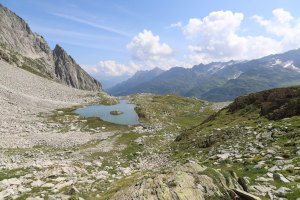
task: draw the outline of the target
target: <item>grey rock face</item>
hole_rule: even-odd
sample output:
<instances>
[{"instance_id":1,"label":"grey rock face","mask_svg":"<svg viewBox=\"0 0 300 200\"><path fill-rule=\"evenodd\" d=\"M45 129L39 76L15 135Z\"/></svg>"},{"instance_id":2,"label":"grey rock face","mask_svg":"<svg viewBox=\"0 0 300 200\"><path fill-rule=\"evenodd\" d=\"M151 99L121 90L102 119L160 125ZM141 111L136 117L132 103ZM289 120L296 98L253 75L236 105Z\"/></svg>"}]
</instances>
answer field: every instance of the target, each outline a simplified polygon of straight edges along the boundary
<instances>
[{"instance_id":1,"label":"grey rock face","mask_svg":"<svg viewBox=\"0 0 300 200\"><path fill-rule=\"evenodd\" d=\"M39 59L43 64L46 69L50 72L54 73L54 63L52 57L52 51L43 37L37 34L32 32L28 24L21 18L7 8L0 4L0 43L8 46L16 52L26 57L33 59Z\"/></svg>"},{"instance_id":2,"label":"grey rock face","mask_svg":"<svg viewBox=\"0 0 300 200\"><path fill-rule=\"evenodd\" d=\"M227 184L224 176L219 171L214 171L217 175L219 183L214 182L211 176L210 172L205 172L206 168L194 163L187 163L187 164L172 169L166 173L160 174L150 177L145 177L132 185L114 194L111 198L113 200L122 200L143 199L160 200L158 199L195 200L202 200L210 198L215 199L230 199L230 190L235 189L232 194L238 197L236 199L243 199L260 200L260 198L243 191L242 188L234 177L226 177L231 180ZM221 190L229 191L227 192L221 192Z\"/></svg>"},{"instance_id":3,"label":"grey rock face","mask_svg":"<svg viewBox=\"0 0 300 200\"><path fill-rule=\"evenodd\" d=\"M42 36L32 32L28 24L21 18L7 8L0 4L0 58L10 63L36 74L79 89L95 91L102 91L101 83L93 78L87 73L57 44L53 52Z\"/></svg>"},{"instance_id":4,"label":"grey rock face","mask_svg":"<svg viewBox=\"0 0 300 200\"><path fill-rule=\"evenodd\" d=\"M67 54L63 48L58 45L57 44L53 52L53 58L55 65L55 73L58 79L63 83L79 89L98 91L96 90L102 90L101 88L101 84L84 71L74 60L72 57Z\"/></svg>"}]
</instances>

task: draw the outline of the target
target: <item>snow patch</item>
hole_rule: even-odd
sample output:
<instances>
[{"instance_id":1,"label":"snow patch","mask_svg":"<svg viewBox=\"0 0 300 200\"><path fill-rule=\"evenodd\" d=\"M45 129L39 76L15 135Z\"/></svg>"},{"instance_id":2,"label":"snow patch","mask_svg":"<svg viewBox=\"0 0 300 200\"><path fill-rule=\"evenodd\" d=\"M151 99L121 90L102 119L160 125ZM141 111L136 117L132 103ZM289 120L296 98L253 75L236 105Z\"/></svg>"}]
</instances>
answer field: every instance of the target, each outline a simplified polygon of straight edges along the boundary
<instances>
[{"instance_id":1,"label":"snow patch","mask_svg":"<svg viewBox=\"0 0 300 200\"><path fill-rule=\"evenodd\" d=\"M244 72L241 71L236 72L231 78L228 78L228 80L236 79L240 77L240 75Z\"/></svg>"},{"instance_id":2,"label":"snow patch","mask_svg":"<svg viewBox=\"0 0 300 200\"><path fill-rule=\"evenodd\" d=\"M294 61L290 61L282 62L281 60L277 59L271 64L270 68L271 67L272 67L276 65L277 67L278 65L284 68L293 70L299 73L300 73L300 68L296 67L293 62Z\"/></svg>"}]
</instances>

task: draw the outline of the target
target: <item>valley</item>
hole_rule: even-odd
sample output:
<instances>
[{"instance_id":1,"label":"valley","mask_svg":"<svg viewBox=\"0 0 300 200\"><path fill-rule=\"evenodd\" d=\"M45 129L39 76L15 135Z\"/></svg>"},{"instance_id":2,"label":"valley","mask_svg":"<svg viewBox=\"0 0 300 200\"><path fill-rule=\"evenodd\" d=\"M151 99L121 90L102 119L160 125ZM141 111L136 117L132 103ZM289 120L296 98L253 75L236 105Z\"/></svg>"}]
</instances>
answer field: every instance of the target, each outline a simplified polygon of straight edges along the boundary
<instances>
[{"instance_id":1,"label":"valley","mask_svg":"<svg viewBox=\"0 0 300 200\"><path fill-rule=\"evenodd\" d=\"M299 116L292 116L278 120L270 120L260 115L255 105L233 104L222 110L229 103L211 103L174 95L137 94L124 97L131 103L137 104L136 111L144 125L118 125L103 121L98 118L83 118L71 112L79 107L98 104L116 104L120 99L106 95L73 89L45 79L0 61L2 69L6 69L6 74L1 76L1 164L0 197L18 199L70 199L74 198L93 199L128 199L132 193L138 198L160 198L156 194L181 198L198 195L229 199L227 190L235 188L243 192L243 187L247 187L247 191L263 199L276 199L283 196L293 199L299 195L299 138ZM139 193L131 184L142 180L140 188L148 185L149 194ZM160 187L166 187L170 190L157 190L149 183L158 181ZM49 83L53 89L44 94L42 88ZM290 93L298 96L299 87L294 87ZM19 84L25 80L30 80L24 88ZM35 93L23 94L28 87ZM202 186L212 184L209 189L203 189ZM11 78L13 74L19 74L20 77ZM213 178L214 182L202 182L211 180L207 177ZM182 181L182 176L191 182ZM186 191L179 188L192 188ZM292 97L291 101L299 101L293 97ZM193 183L198 187L192 189ZM278 105L284 108L289 105ZM236 110L232 114L228 110ZM213 114L221 109L218 114ZM51 99L53 94L55 100Z\"/></svg>"},{"instance_id":2,"label":"valley","mask_svg":"<svg viewBox=\"0 0 300 200\"><path fill-rule=\"evenodd\" d=\"M103 91L101 83L89 74L57 43L52 51L44 38L31 30L25 21L0 3L0 199L35 200L174 200L300 200L300 122L299 49L247 61L214 62L196 65L192 68L173 67L169 70L162 70L157 67L147 71L139 71L131 78L109 90L113 96ZM108 120L102 115L108 115L118 120ZM116 34L120 31L108 29ZM164 42L164 49L170 50Z\"/></svg>"}]
</instances>

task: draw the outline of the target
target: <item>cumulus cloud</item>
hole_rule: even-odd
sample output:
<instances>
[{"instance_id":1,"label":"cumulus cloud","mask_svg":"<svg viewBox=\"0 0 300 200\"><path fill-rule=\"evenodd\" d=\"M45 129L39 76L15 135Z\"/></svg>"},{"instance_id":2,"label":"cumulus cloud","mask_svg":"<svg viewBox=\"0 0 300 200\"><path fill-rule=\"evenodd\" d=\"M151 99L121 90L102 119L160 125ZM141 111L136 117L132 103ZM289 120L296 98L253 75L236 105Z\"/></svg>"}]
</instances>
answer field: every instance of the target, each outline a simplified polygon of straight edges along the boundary
<instances>
[{"instance_id":1,"label":"cumulus cloud","mask_svg":"<svg viewBox=\"0 0 300 200\"><path fill-rule=\"evenodd\" d=\"M201 21L201 19L194 18L190 19L188 24L184 27L184 33L188 38L193 37L200 35L209 35L214 34L215 36L219 35L224 36L234 33L236 29L240 26L240 24L243 19L243 14L241 13L233 13L230 11L215 11L217 12L212 12L208 15L210 16L204 17Z\"/></svg>"},{"instance_id":2,"label":"cumulus cloud","mask_svg":"<svg viewBox=\"0 0 300 200\"><path fill-rule=\"evenodd\" d=\"M271 20L265 20L263 17L256 15L252 17L262 26L265 27L267 32L275 35L279 37L280 39L280 48L284 51L295 48L299 48L300 46L300 21L298 20L294 20L294 19L290 13L282 9L277 9L273 10L273 19ZM292 22L295 21L295 23Z\"/></svg>"},{"instance_id":3,"label":"cumulus cloud","mask_svg":"<svg viewBox=\"0 0 300 200\"><path fill-rule=\"evenodd\" d=\"M174 54L174 50L171 48L165 43L160 44L159 39L160 41L160 36L154 36L150 30L144 30L144 31L140 33L132 39L132 41L127 45L127 49L129 49L130 50L132 54L132 58L135 60L142 61L157 61L165 59L170 56Z\"/></svg>"},{"instance_id":4,"label":"cumulus cloud","mask_svg":"<svg viewBox=\"0 0 300 200\"><path fill-rule=\"evenodd\" d=\"M218 11L211 13L206 17L201 20L196 18L190 19L188 24L183 28L183 33L188 38L199 37L201 42L196 46L192 46L192 45L188 47L191 53L190 58L193 63L206 63L217 60L227 60L234 59L243 55L247 49L246 47L247 41L246 39L237 35L236 32L240 25L243 19L243 13L233 13L230 11Z\"/></svg>"},{"instance_id":5,"label":"cumulus cloud","mask_svg":"<svg viewBox=\"0 0 300 200\"><path fill-rule=\"evenodd\" d=\"M235 60L240 59L251 59L296 48L300 47L300 21L293 26L292 27L292 22L294 19L290 13L282 9L275 9L273 12L273 20L265 20L263 17L256 15L251 18L255 19L261 26L265 27L267 32L278 37L277 39L263 36L240 36L238 33L239 29L244 17L242 13L234 13L231 11L220 11L212 12L207 16L202 19L193 18L189 20L188 24L183 27L183 33L187 39L195 38L200 40L197 45L190 45L188 48L190 53L189 57L192 63L206 63L214 61L225 61L233 59Z\"/></svg>"},{"instance_id":6,"label":"cumulus cloud","mask_svg":"<svg viewBox=\"0 0 300 200\"><path fill-rule=\"evenodd\" d=\"M132 61L129 62L128 65L122 64L117 62L113 60L108 60L104 61L100 61L97 66L90 66L84 65L82 66L84 70L88 71L87 72L95 75L96 74L104 75L109 76L116 76L129 75L133 75L134 73L142 68L142 66L137 64Z\"/></svg>"},{"instance_id":7,"label":"cumulus cloud","mask_svg":"<svg viewBox=\"0 0 300 200\"><path fill-rule=\"evenodd\" d=\"M275 40L274 39L262 36L258 36L252 37L253 36L249 36L245 39L247 39L247 54L242 58L249 59L253 59L261 57L272 54L278 53L282 51L280 42Z\"/></svg>"},{"instance_id":8,"label":"cumulus cloud","mask_svg":"<svg viewBox=\"0 0 300 200\"><path fill-rule=\"evenodd\" d=\"M106 61L100 61L98 65L99 70L101 71L107 75L112 76L120 76L125 74L132 75L138 70L142 67L138 65L131 61L128 66L116 62L112 60L108 60Z\"/></svg>"}]
</instances>

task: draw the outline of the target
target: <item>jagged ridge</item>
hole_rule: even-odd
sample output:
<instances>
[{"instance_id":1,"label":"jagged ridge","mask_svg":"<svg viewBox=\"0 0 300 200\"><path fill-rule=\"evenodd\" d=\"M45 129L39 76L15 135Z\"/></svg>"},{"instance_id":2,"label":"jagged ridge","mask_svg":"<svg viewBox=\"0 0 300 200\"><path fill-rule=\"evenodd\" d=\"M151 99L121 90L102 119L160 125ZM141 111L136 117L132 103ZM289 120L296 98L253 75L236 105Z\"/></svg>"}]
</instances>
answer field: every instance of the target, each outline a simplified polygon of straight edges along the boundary
<instances>
[{"instance_id":1,"label":"jagged ridge","mask_svg":"<svg viewBox=\"0 0 300 200\"><path fill-rule=\"evenodd\" d=\"M36 74L76 88L86 90L101 91L102 89L100 82L99 82L86 73L61 47L57 45L53 52L42 36L32 32L28 24L21 18L7 8L0 4L0 58L11 64L13 64L19 67Z\"/></svg>"}]
</instances>

